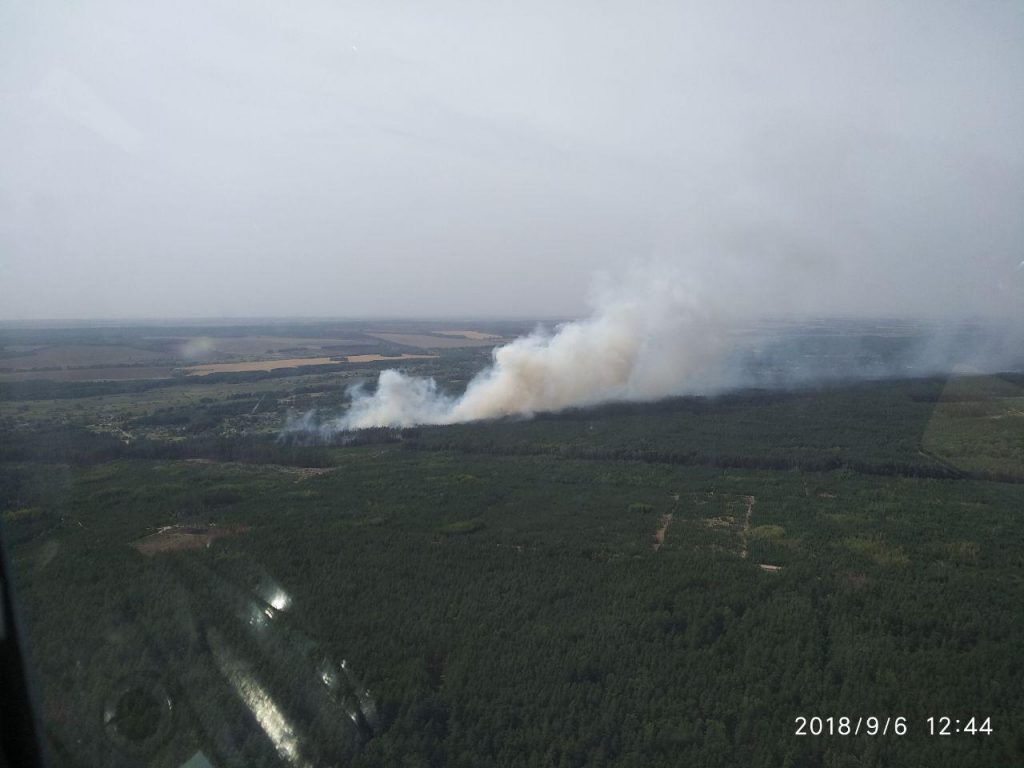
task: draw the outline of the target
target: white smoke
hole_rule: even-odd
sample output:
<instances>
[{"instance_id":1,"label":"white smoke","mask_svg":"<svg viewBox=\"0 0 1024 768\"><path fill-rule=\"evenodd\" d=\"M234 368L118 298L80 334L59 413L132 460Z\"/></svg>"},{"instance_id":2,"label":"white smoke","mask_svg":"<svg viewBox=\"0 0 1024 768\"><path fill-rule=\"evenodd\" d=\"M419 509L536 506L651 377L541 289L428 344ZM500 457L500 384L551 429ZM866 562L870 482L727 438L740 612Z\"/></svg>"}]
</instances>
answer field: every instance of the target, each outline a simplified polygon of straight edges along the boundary
<instances>
[{"instance_id":1,"label":"white smoke","mask_svg":"<svg viewBox=\"0 0 1024 768\"><path fill-rule=\"evenodd\" d=\"M491 365L472 378L461 397L444 394L433 379L412 377L393 369L381 372L375 391L356 390L349 410L337 420L319 426L327 432L377 427L406 427L421 424L449 424L514 415L526 415L613 400L646 400L705 389L718 379L725 329L724 315L694 289L677 278L631 275L623 288L602 291L595 312L587 319L563 324L552 333L540 330L493 350Z\"/></svg>"}]
</instances>

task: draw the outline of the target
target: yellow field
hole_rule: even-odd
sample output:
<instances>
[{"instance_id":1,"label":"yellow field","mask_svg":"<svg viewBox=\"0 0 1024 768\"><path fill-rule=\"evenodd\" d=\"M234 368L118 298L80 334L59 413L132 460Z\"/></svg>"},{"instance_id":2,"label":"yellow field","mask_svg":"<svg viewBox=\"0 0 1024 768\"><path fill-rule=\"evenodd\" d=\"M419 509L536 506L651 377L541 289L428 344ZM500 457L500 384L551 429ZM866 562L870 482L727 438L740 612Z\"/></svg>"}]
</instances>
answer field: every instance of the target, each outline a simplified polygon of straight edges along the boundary
<instances>
[{"instance_id":1,"label":"yellow field","mask_svg":"<svg viewBox=\"0 0 1024 768\"><path fill-rule=\"evenodd\" d=\"M242 362L234 363L219 363L194 366L185 369L186 375L201 376L215 373L236 372L267 371L284 368L291 368L303 366L307 366L339 364L342 360L329 357L316 357L314 358L299 358Z\"/></svg>"},{"instance_id":2,"label":"yellow field","mask_svg":"<svg viewBox=\"0 0 1024 768\"><path fill-rule=\"evenodd\" d=\"M396 356L385 356L377 354L364 354L360 355L350 355L346 358L349 363L361 363L385 361L395 361L407 359L423 359L436 358L436 355L414 354L404 354Z\"/></svg>"}]
</instances>

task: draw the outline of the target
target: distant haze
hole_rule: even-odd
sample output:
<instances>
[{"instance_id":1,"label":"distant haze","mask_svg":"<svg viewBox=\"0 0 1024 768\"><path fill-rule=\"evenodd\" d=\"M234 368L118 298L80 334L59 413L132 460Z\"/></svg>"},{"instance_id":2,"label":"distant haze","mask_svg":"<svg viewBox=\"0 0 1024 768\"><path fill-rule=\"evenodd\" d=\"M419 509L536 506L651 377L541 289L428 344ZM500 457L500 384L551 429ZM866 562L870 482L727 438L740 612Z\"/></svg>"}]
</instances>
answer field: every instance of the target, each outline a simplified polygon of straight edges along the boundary
<instances>
[{"instance_id":1,"label":"distant haze","mask_svg":"<svg viewBox=\"0 0 1024 768\"><path fill-rule=\"evenodd\" d=\"M59 3L9 0L0 10L0 319L277 316L569 316L588 312L596 273L613 282L632 265L658 265L718 308L749 315L826 314L948 317L993 316L1018 330L1024 320L1024 2L523 2L507 3L307 2L264 4L218 1Z\"/></svg>"}]
</instances>

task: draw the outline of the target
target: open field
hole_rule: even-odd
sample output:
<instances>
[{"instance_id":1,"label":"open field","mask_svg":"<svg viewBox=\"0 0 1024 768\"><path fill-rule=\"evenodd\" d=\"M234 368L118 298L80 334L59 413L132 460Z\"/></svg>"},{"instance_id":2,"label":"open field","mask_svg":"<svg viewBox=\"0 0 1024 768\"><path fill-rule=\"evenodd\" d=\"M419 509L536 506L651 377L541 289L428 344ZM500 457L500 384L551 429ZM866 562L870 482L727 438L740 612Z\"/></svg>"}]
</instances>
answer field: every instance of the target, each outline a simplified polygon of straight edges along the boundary
<instances>
[{"instance_id":1,"label":"open field","mask_svg":"<svg viewBox=\"0 0 1024 768\"><path fill-rule=\"evenodd\" d=\"M296 357L299 352L312 356L342 352L363 346L375 344L374 340L363 338L321 338L297 336L253 336L224 337L202 336L192 337L154 337L154 341L164 342L179 359L186 360L260 356L265 357Z\"/></svg>"},{"instance_id":2,"label":"open field","mask_svg":"<svg viewBox=\"0 0 1024 768\"><path fill-rule=\"evenodd\" d=\"M266 336L210 337L154 336L139 332L130 339L139 347L128 344L64 344L36 346L26 353L20 352L26 345L4 345L0 357L0 372L37 370L44 371L56 368L100 368L118 366L134 366L150 363L179 363L192 361L227 360L240 357L293 358L300 352L311 357L328 353L344 353L368 346L377 346L379 342L371 338L350 339Z\"/></svg>"},{"instance_id":3,"label":"open field","mask_svg":"<svg viewBox=\"0 0 1024 768\"><path fill-rule=\"evenodd\" d=\"M466 347L490 347L501 341L499 337L472 338L419 334L374 332L367 335L381 340L400 345L425 349L444 349Z\"/></svg>"},{"instance_id":4,"label":"open field","mask_svg":"<svg viewBox=\"0 0 1024 768\"><path fill-rule=\"evenodd\" d=\"M348 362L355 363L388 362L391 361L400 361L414 359L433 359L438 356L435 355L411 354L405 353L400 355L388 356L376 354L356 355L350 355L346 358Z\"/></svg>"},{"instance_id":5,"label":"open field","mask_svg":"<svg viewBox=\"0 0 1024 768\"><path fill-rule=\"evenodd\" d=\"M281 325L258 325L250 327L215 326L190 328L191 335L168 333L170 327L82 328L60 328L52 329L25 327L0 329L0 382L67 382L138 381L170 378L181 368L190 376L204 376L216 373L244 373L276 370L307 365L366 364L391 360L429 359L432 355L408 354L408 346L456 350L490 346L502 336L482 331L441 329L431 336L423 323L393 322L387 325L388 332L366 333L366 324L349 322L318 324L307 322L293 326L296 335L266 332ZM418 340L424 345L408 343Z\"/></svg>"},{"instance_id":6,"label":"open field","mask_svg":"<svg viewBox=\"0 0 1024 768\"><path fill-rule=\"evenodd\" d=\"M0 382L34 381L39 380L70 382L93 381L121 381L171 378L175 374L171 367L129 366L121 367L90 367L23 371L0 373Z\"/></svg>"},{"instance_id":7,"label":"open field","mask_svg":"<svg viewBox=\"0 0 1024 768\"><path fill-rule=\"evenodd\" d=\"M124 365L135 365L163 361L166 356L152 350L135 348L125 345L92 344L88 345L60 345L38 348L27 354L4 355L0 357L0 372L71 367L98 367ZM8 352L9 347L4 347L4 353Z\"/></svg>"},{"instance_id":8,"label":"open field","mask_svg":"<svg viewBox=\"0 0 1024 768\"><path fill-rule=\"evenodd\" d=\"M261 371L267 371L304 366L335 365L342 361L329 357L311 357L307 358L298 358L250 361L234 363L217 363L192 366L184 369L186 374L190 376L203 376L218 373L231 373Z\"/></svg>"},{"instance_id":9,"label":"open field","mask_svg":"<svg viewBox=\"0 0 1024 768\"><path fill-rule=\"evenodd\" d=\"M409 360L414 359L429 359L437 356L432 355L410 354L387 355L373 354L363 354L361 355L347 355L342 359L327 357L320 357L262 360L233 363L219 363L194 366L185 369L186 374L192 376L203 376L216 373L232 373L275 370L307 366L336 365L341 362L358 363L366 363Z\"/></svg>"},{"instance_id":10,"label":"open field","mask_svg":"<svg viewBox=\"0 0 1024 768\"><path fill-rule=\"evenodd\" d=\"M461 337L472 340L492 340L501 338L499 335L470 330L435 330L431 333L447 336Z\"/></svg>"}]
</instances>

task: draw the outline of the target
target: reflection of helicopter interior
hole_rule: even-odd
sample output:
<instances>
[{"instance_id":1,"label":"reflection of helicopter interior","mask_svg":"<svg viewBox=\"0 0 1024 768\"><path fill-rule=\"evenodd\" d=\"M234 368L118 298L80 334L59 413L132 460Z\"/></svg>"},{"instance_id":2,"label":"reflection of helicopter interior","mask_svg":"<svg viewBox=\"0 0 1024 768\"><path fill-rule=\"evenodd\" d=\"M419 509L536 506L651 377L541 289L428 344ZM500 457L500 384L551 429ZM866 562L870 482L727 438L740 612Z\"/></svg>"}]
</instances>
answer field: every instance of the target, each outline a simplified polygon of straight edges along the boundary
<instances>
[{"instance_id":1,"label":"reflection of helicopter interior","mask_svg":"<svg viewBox=\"0 0 1024 768\"><path fill-rule=\"evenodd\" d=\"M297 626L289 612L291 597L268 573L246 563L216 564L153 558L152 574L161 584L159 604L126 606L123 625L110 632L111 650L123 660L124 676L94 689L106 691L104 701L81 702L83 708L101 712L103 728L97 730L98 744L68 744L56 726L50 734L53 749L74 765L88 755L87 764L163 766L189 768L242 765L344 765L379 727L375 704L346 661L333 656Z\"/></svg>"}]
</instances>

